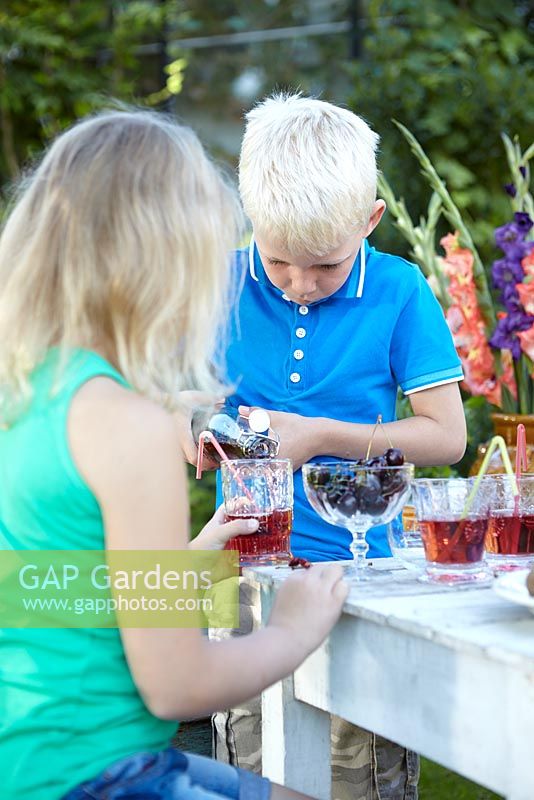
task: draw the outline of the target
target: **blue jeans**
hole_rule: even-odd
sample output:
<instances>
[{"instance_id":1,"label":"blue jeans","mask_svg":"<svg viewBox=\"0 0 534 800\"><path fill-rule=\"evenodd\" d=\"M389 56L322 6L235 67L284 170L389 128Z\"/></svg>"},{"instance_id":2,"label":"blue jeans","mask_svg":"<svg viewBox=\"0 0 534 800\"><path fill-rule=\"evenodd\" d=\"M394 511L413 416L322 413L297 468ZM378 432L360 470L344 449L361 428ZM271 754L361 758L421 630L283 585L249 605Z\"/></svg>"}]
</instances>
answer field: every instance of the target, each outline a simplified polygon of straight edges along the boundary
<instances>
[{"instance_id":1,"label":"blue jeans","mask_svg":"<svg viewBox=\"0 0 534 800\"><path fill-rule=\"evenodd\" d=\"M80 784L64 796L63 800L129 800L268 800L271 793L270 781L252 773L197 755L184 753L172 748L155 753L139 753L114 763L95 778Z\"/></svg>"}]
</instances>

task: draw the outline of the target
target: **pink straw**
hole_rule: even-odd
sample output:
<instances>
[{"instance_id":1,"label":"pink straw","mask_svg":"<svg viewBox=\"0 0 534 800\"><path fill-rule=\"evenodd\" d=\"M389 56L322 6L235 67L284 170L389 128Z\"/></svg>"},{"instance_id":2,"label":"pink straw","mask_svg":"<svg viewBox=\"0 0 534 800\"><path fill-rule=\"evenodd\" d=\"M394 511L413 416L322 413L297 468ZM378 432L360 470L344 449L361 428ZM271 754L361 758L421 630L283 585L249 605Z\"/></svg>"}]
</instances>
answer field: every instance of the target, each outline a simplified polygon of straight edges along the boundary
<instances>
[{"instance_id":1,"label":"pink straw","mask_svg":"<svg viewBox=\"0 0 534 800\"><path fill-rule=\"evenodd\" d=\"M243 481L237 470L232 466L232 462L223 449L214 435L208 431L203 431L199 437L199 444L196 469L196 478L200 479L202 475L203 467L204 446L206 442L212 444L214 448L218 453L222 461L227 462L230 469L245 495L254 508L257 508L253 497ZM256 512L259 513L259 508Z\"/></svg>"},{"instance_id":2,"label":"pink straw","mask_svg":"<svg viewBox=\"0 0 534 800\"><path fill-rule=\"evenodd\" d=\"M217 440L210 431L203 431L199 437L199 444L196 468L196 478L200 479L202 475L203 467L204 448L205 442L211 443L220 456L222 461L228 461L230 460Z\"/></svg>"},{"instance_id":3,"label":"pink straw","mask_svg":"<svg viewBox=\"0 0 534 800\"><path fill-rule=\"evenodd\" d=\"M526 471L528 466L527 461L527 453L526 430L524 424L520 423L517 427L517 440L516 463L516 478L520 477L522 471Z\"/></svg>"},{"instance_id":4,"label":"pink straw","mask_svg":"<svg viewBox=\"0 0 534 800\"><path fill-rule=\"evenodd\" d=\"M519 481L522 471L527 469L526 428L521 422L517 427L515 472L518 489L520 485ZM519 510L520 491L515 497L514 506L514 524L512 532L512 552L517 553L519 542L520 527Z\"/></svg>"}]
</instances>

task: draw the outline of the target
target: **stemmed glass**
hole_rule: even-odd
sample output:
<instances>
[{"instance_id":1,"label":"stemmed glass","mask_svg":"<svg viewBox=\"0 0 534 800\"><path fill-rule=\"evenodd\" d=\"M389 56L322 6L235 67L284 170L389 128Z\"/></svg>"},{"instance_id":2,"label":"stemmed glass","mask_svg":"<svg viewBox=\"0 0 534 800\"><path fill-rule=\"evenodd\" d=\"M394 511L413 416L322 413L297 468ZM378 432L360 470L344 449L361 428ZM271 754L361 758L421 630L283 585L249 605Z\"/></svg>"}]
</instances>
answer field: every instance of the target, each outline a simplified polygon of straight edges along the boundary
<instances>
[{"instance_id":1,"label":"stemmed glass","mask_svg":"<svg viewBox=\"0 0 534 800\"><path fill-rule=\"evenodd\" d=\"M350 548L355 563L346 569L346 574L358 582L370 579L366 558L369 547L366 537L367 531L372 527L388 523L399 514L409 495L413 476L414 467L411 463L400 466L363 466L357 462L340 461L304 464L302 468L303 482L306 495L315 512L329 523L347 528L353 536Z\"/></svg>"}]
</instances>

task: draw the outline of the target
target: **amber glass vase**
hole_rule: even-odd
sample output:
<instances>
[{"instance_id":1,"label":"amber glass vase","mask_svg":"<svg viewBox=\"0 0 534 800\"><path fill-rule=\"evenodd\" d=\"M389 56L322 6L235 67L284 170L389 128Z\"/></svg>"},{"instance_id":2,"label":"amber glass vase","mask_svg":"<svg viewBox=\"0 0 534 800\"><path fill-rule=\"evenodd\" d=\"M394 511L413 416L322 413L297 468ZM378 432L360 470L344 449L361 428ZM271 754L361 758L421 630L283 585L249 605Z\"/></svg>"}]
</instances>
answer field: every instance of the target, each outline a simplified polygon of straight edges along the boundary
<instances>
[{"instance_id":1,"label":"amber glass vase","mask_svg":"<svg viewBox=\"0 0 534 800\"><path fill-rule=\"evenodd\" d=\"M517 427L521 422L525 427L527 444L527 472L534 472L534 415L494 413L492 417L495 433L503 437L506 443L512 466L515 467L516 453ZM501 473L505 471L500 451L496 449L491 457L487 473ZM477 474L487 450L489 443L484 443L478 446L477 457L470 470L471 475Z\"/></svg>"}]
</instances>

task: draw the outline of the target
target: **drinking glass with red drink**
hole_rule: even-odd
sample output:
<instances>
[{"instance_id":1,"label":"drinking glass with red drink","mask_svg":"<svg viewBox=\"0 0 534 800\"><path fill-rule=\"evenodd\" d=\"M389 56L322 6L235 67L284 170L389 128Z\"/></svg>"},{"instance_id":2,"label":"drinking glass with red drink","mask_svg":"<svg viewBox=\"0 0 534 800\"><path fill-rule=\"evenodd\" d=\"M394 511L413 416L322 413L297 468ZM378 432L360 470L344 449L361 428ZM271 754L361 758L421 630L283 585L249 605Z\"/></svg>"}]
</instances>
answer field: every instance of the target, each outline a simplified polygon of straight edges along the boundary
<instances>
[{"instance_id":1,"label":"drinking glass with red drink","mask_svg":"<svg viewBox=\"0 0 534 800\"><path fill-rule=\"evenodd\" d=\"M497 572L525 568L534 564L534 475L524 475L516 477L519 495L515 495L509 476L498 474L486 475L482 482L492 494L492 504L486 538L486 548L488 564Z\"/></svg>"},{"instance_id":2,"label":"drinking glass with red drink","mask_svg":"<svg viewBox=\"0 0 534 800\"><path fill-rule=\"evenodd\" d=\"M493 575L484 560L486 535L488 530L491 500L491 488L482 482L473 497L474 478L430 479L415 479L413 486L413 496L426 558L426 570L419 580L449 585L489 584Z\"/></svg>"},{"instance_id":3,"label":"drinking glass with red drink","mask_svg":"<svg viewBox=\"0 0 534 800\"><path fill-rule=\"evenodd\" d=\"M240 555L240 565L270 565L280 563L287 563L290 557L290 538L293 514L293 474L291 461L287 459L240 459L221 462L222 487L225 509L225 521L230 521L240 518L258 518L259 526L256 532L235 537L226 542L225 550L238 550Z\"/></svg>"}]
</instances>

